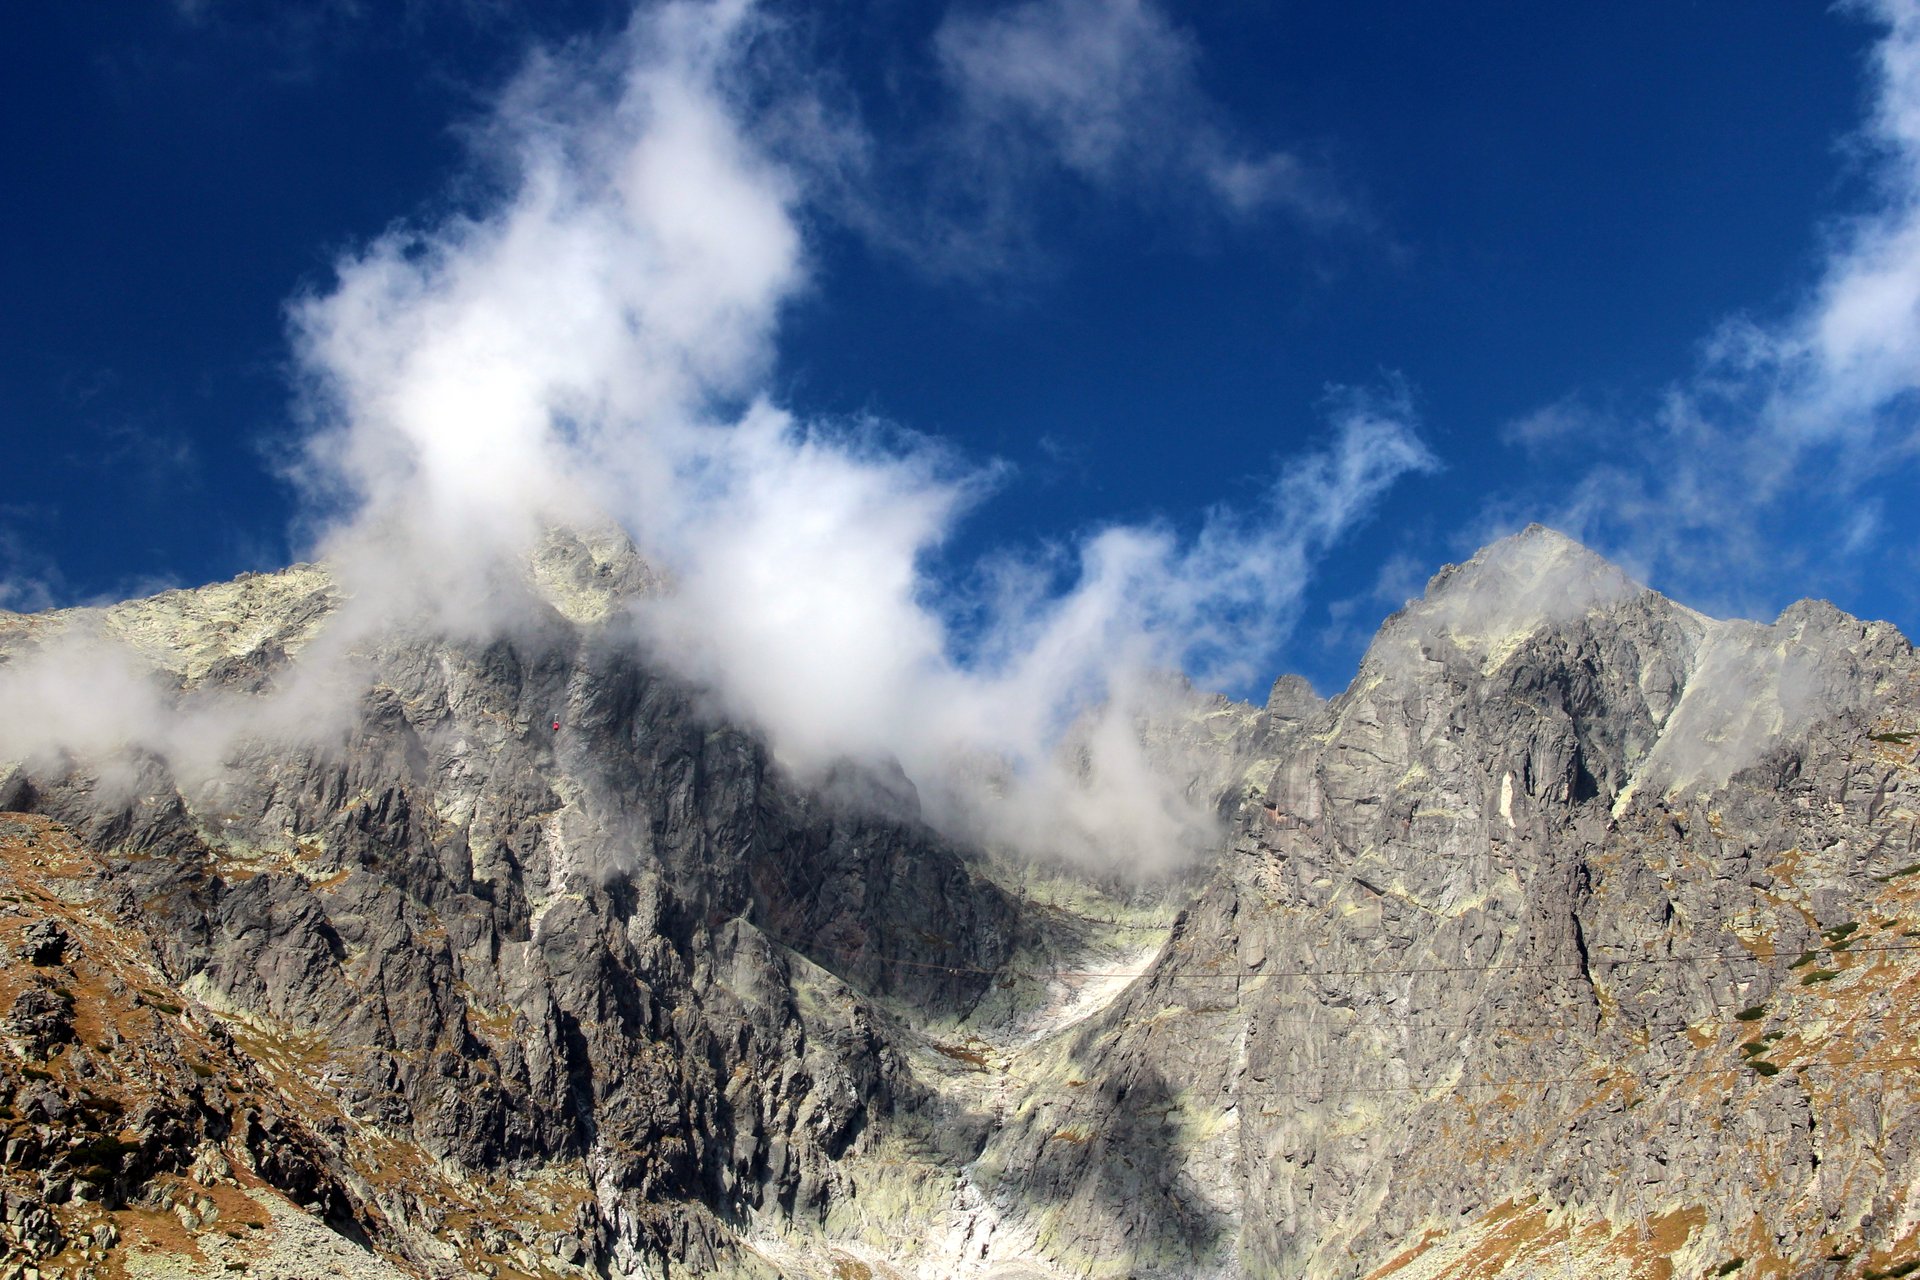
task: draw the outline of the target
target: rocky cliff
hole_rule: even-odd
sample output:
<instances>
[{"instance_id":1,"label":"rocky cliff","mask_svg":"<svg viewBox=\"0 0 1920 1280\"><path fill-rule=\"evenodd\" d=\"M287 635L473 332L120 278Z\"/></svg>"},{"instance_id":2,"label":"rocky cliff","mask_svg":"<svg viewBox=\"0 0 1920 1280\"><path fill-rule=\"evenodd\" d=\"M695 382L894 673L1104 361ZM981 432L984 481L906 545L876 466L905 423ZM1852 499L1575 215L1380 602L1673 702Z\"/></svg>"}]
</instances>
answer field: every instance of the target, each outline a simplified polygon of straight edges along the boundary
<instances>
[{"instance_id":1,"label":"rocky cliff","mask_svg":"<svg viewBox=\"0 0 1920 1280\"><path fill-rule=\"evenodd\" d=\"M1328 702L1286 678L1263 709L1196 697L1177 721L1140 727L1219 801L1218 856L1145 888L954 845L923 824L905 778L855 766L799 780L654 662L621 624L622 602L662 587L618 542L556 535L488 627L463 638L400 620L360 626L326 570L307 567L99 610L0 619L1 671L29 672L67 652L134 654L149 733L12 734L19 759L0 767L0 971L0 1182L9 1265L48 1274L998 1276L1888 1276L1920 1271L1915 1017L1920 984L1920 663L1894 630L1803 603L1770 625L1711 620L1648 591L1571 542L1536 527L1442 574L1377 636L1352 687ZM17 692L10 716L62 714Z\"/></svg>"},{"instance_id":2,"label":"rocky cliff","mask_svg":"<svg viewBox=\"0 0 1920 1280\"><path fill-rule=\"evenodd\" d=\"M1920 667L1902 636L1818 604L1797 604L1772 625L1711 621L1643 589L1579 547L1537 527L1437 576L1424 599L1387 621L1346 693L1273 726L1274 774L1238 811L1224 856L1143 978L1052 1047L1016 1121L995 1137L989 1155L998 1184L1052 1189L1027 1231L1039 1249L1085 1274L1304 1276L1890 1275L1916 1270L1914 994L1920 993L1920 889L1913 864Z\"/></svg>"}]
</instances>

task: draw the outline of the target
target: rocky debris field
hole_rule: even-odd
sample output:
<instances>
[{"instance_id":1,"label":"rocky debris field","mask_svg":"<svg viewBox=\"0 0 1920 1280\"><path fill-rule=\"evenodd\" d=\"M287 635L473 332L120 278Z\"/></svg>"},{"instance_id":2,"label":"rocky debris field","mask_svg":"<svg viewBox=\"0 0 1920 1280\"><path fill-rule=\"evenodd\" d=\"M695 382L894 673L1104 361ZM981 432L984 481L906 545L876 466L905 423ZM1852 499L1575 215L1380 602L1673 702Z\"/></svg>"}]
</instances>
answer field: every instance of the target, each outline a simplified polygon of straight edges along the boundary
<instances>
[{"instance_id":1,"label":"rocky debris field","mask_svg":"<svg viewBox=\"0 0 1920 1280\"><path fill-rule=\"evenodd\" d=\"M334 1149L221 1021L196 1010L153 964L154 948L136 924L96 910L109 868L55 822L20 814L0 817L0 953L11 961L0 972L0 1127L0 1235L9 1258L0 1275L99 1278L149 1274L144 1264L186 1257L236 1271L275 1274L275 1263L311 1263L287 1256L284 1221L314 1219L346 1238L363 1238L372 1210L345 1185Z\"/></svg>"}]
</instances>

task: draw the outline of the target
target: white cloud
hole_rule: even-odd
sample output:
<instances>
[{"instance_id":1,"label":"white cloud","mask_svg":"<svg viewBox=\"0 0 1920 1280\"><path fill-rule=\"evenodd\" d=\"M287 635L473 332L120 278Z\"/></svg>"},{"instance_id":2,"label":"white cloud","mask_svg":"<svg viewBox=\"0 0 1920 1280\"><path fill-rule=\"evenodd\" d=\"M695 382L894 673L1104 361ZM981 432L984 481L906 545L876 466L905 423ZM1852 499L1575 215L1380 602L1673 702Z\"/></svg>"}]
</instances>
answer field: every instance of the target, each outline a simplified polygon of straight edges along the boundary
<instances>
[{"instance_id":1,"label":"white cloud","mask_svg":"<svg viewBox=\"0 0 1920 1280\"><path fill-rule=\"evenodd\" d=\"M1710 335L1696 374L1668 390L1650 421L1588 429L1599 462L1576 480L1552 520L1627 560L1638 573L1712 606L1740 612L1759 610L1800 570L1829 584L1882 549L1887 531L1867 486L1894 476L1911 480L1920 446L1920 125L1920 5L1911 0L1875 0L1850 6L1886 27L1873 56L1874 109L1857 142L1876 180L1873 207L1831 228L1817 283L1801 304L1775 319L1732 318ZM1564 400L1508 428L1508 442L1534 447L1575 428Z\"/></svg>"},{"instance_id":2,"label":"white cloud","mask_svg":"<svg viewBox=\"0 0 1920 1280\"><path fill-rule=\"evenodd\" d=\"M166 689L161 680L123 647L87 630L62 635L61 642L18 656L0 668L0 705L7 709L0 721L0 762L41 761L67 750L84 758L101 759L127 749L161 751L173 737Z\"/></svg>"},{"instance_id":3,"label":"white cloud","mask_svg":"<svg viewBox=\"0 0 1920 1280\"><path fill-rule=\"evenodd\" d=\"M709 403L744 396L770 365L777 311L805 282L795 180L746 137L725 83L757 22L746 3L669 4L639 15L613 58L545 56L516 81L484 136L495 160L515 175L511 198L485 215L391 232L340 265L336 287L295 304L296 342L327 426L312 442L308 481L347 497L359 510L327 549L348 566L394 564L391 542L407 545L406 564L442 566L420 583L447 607L478 590L464 570L525 547L540 526L589 505L642 512L642 528L660 538L670 532L687 468L700 462ZM360 552L374 530L379 549Z\"/></svg>"},{"instance_id":4,"label":"white cloud","mask_svg":"<svg viewBox=\"0 0 1920 1280\"><path fill-rule=\"evenodd\" d=\"M61 595L62 579L58 566L47 556L27 544L17 532L0 523L0 610L32 612L50 608ZM45 520L47 513L31 507L20 507L0 504L0 519L9 523Z\"/></svg>"},{"instance_id":5,"label":"white cloud","mask_svg":"<svg viewBox=\"0 0 1920 1280\"><path fill-rule=\"evenodd\" d=\"M983 222L970 238L986 245L1017 235L1019 194L1040 174L1061 172L1094 189L1145 204L1175 207L1196 205L1240 219L1276 210L1323 228L1355 217L1357 211L1329 176L1290 151L1250 148L1237 139L1200 85L1195 43L1148 0L1024 0L996 9L953 10L942 23L934 40L939 68L958 105L952 137Z\"/></svg>"},{"instance_id":6,"label":"white cloud","mask_svg":"<svg viewBox=\"0 0 1920 1280\"><path fill-rule=\"evenodd\" d=\"M475 136L488 169L507 175L494 203L435 223L398 227L338 263L336 281L290 309L314 428L299 472L332 521L321 545L352 601L331 632L302 650L287 705L334 697L353 637L401 617L472 635L510 626L527 601L513 574L546 526L616 519L673 583L635 616L659 658L709 690L719 709L759 727L790 767L823 774L845 760L902 765L948 830L1122 861L1171 857L1212 820L1176 769L1141 745L1136 720L1169 713L1169 669L1232 681L1260 672L1289 628L1317 556L1370 512L1397 477L1433 466L1402 394L1337 396L1328 447L1285 466L1255 510L1215 510L1197 530L1115 525L1087 534L1055 565L1003 559L991 592L965 600L927 573L928 557L999 480L996 466L961 460L937 442L874 423L807 423L765 396L783 307L810 283L805 227L817 155L753 104L793 101L794 84L755 81L782 60L752 56L775 33L745 0L682 0L641 10L615 49L553 52L531 62ZM1180 93L1191 72L1181 42L1150 9L1124 4L1116 45L1081 48L1089 76L1149 50ZM1112 162L1137 103L1106 122L1097 103L1069 101L1062 146L1091 173ZM224 733L195 732L196 750L299 717L245 714ZM131 679L144 735L163 714ZM47 687L70 697L66 667L44 666ZM1010 39L1001 28L972 27L972 40ZM1036 10L1041 43L1059 35Z\"/></svg>"},{"instance_id":7,"label":"white cloud","mask_svg":"<svg viewBox=\"0 0 1920 1280\"><path fill-rule=\"evenodd\" d=\"M677 588L645 614L672 663L716 692L726 710L763 726L789 765L818 772L845 758L902 764L935 818L953 831L1131 861L1171 857L1211 828L1185 783L1149 759L1132 726L1138 717L1170 714L1164 674L1183 667L1204 682L1241 682L1261 673L1292 624L1318 554L1370 512L1396 478L1435 465L1413 432L1404 400L1347 395L1338 403L1330 446L1287 467L1256 511L1217 510L1188 537L1166 527L1108 526L1076 547L1065 591L1048 589L1056 565L1001 565L994 596L977 604L986 617L969 662L955 656L953 617L968 608L944 601L919 567L991 481L991 474L966 471L926 442L893 449L803 425L763 404L720 437L672 565ZM1076 725L1082 758L1068 761L1056 749Z\"/></svg>"},{"instance_id":8,"label":"white cloud","mask_svg":"<svg viewBox=\"0 0 1920 1280\"><path fill-rule=\"evenodd\" d=\"M1326 227L1358 216L1353 206L1329 178L1292 153L1276 152L1255 158L1232 154L1219 142L1203 148L1197 159L1204 179L1230 213L1244 217L1272 208L1284 209L1307 223Z\"/></svg>"},{"instance_id":9,"label":"white cloud","mask_svg":"<svg viewBox=\"0 0 1920 1280\"><path fill-rule=\"evenodd\" d=\"M1065 730L1103 702L1127 715L1177 666L1218 681L1250 677L1286 632L1316 555L1368 512L1397 476L1432 466L1402 394L1339 399L1332 446L1285 469L1258 511L1217 511L1190 536L1162 527L1108 526L1079 544L1062 591L1040 566L1003 567L991 599L954 601L924 571L927 558L998 481L995 467L967 464L933 441L872 424L809 424L754 393L771 366L780 307L808 282L802 227L817 152L793 148L792 119L763 131L748 102L782 95L745 81L744 51L768 32L748 5L724 1L643 11L605 89L566 60L538 62L508 96L488 137L519 177L510 199L487 215L391 234L342 265L338 287L296 309L303 354L335 411L314 466L362 504L329 548L370 590L418 605L424 593L459 625L487 625L475 606L496 560L518 553L542 524L585 506L613 514L676 584L641 617L667 661L710 688L724 710L761 726L790 765L823 771L842 758L900 761L945 820L1011 835L1020 824L983 816L976 762L992 760L1000 818L1085 791L1084 770L1068 778L1053 754ZM948 27L953 47L1043 59L1065 38L1089 83L1145 56L1158 103L1190 90L1186 47L1150 9L1121 5L1119 25L1093 30L1082 12L1015 11L1013 27ZM1058 91L1065 152L1091 175L1117 164L1140 103L1097 103L1081 88L1048 88L1035 65L1003 68L1000 93L1020 102ZM1099 732L1106 783L1085 812L1118 815L1151 789L1111 736ZM968 661L957 658L954 626L964 614L975 628Z\"/></svg>"},{"instance_id":10,"label":"white cloud","mask_svg":"<svg viewBox=\"0 0 1920 1280\"><path fill-rule=\"evenodd\" d=\"M978 122L998 128L1028 130L1067 168L1093 181L1112 182L1164 145L1171 128L1157 113L1194 97L1194 47L1152 6L1141 0L1026 0L993 13L949 13L935 39L944 70Z\"/></svg>"},{"instance_id":11,"label":"white cloud","mask_svg":"<svg viewBox=\"0 0 1920 1280\"><path fill-rule=\"evenodd\" d=\"M1002 560L989 594L960 601L926 573L927 558L998 482L998 469L957 458L937 442L872 423L807 423L755 393L771 367L781 306L808 284L803 226L824 125L795 147L792 111L763 122L748 103L793 97L744 80L743 52L769 33L746 4L724 1L644 10L628 37L608 91L565 60L539 62L507 97L490 137L520 178L504 205L479 217L389 235L342 266L338 287L296 309L303 354L335 410L314 465L361 502L330 551L380 593L418 605L424 584L457 625L486 625L474 604L496 559L516 553L539 526L583 507L611 513L670 574L675 587L639 617L665 660L710 689L724 711L760 726L791 767L822 772L846 758L903 765L936 818L954 830L1134 859L1166 855L1205 825L1184 785L1143 756L1133 718L1165 703L1165 670L1236 682L1259 672L1289 628L1316 556L1367 514L1399 475L1433 466L1402 393L1336 398L1330 447L1284 469L1258 510L1215 510L1197 531L1115 525L1090 533L1059 564ZM999 51L1042 61L1060 39L1072 45L1083 84L1048 87L1041 65L1002 67L996 92L1015 104L1041 100L1058 118L1062 153L1091 176L1122 167L1141 101L1097 102L1090 84L1145 57L1155 105L1191 91L1190 53L1151 9L1120 5L1117 26L1088 27L1089 10L1014 10L1010 26L949 26L943 37L961 61ZM1068 761L1056 749L1073 725L1081 751Z\"/></svg>"},{"instance_id":12,"label":"white cloud","mask_svg":"<svg viewBox=\"0 0 1920 1280\"><path fill-rule=\"evenodd\" d=\"M1604 441L1617 424L1576 395L1570 395L1535 409L1507 423L1499 429L1502 443L1521 448L1531 454L1542 454L1571 446L1585 445L1591 447Z\"/></svg>"}]
</instances>

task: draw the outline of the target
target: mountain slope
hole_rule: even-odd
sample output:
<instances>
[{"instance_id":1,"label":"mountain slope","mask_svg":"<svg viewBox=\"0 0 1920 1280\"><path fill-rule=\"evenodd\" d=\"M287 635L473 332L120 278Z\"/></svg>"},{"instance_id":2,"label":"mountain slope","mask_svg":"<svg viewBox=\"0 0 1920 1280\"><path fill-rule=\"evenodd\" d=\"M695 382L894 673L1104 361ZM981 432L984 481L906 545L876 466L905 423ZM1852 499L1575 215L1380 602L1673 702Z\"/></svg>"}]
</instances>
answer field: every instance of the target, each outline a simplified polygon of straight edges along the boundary
<instances>
[{"instance_id":1,"label":"mountain slope","mask_svg":"<svg viewBox=\"0 0 1920 1280\"><path fill-rule=\"evenodd\" d=\"M653 674L611 633L531 602L515 636L469 643L389 629L357 642L344 660L359 689L350 714L325 734L251 729L231 737L217 769L170 744L167 755L136 745L93 760L61 753L15 766L0 783L0 804L60 820L58 836L100 860L82 903L92 924L138 956L196 1028L223 1026L289 1105L321 1131L344 1194L328 1213L409 1269L430 1273L509 1264L534 1240L493 1234L464 1244L446 1226L467 1213L501 1226L519 1218L524 1194L478 1206L475 1179L542 1186L567 1227L542 1262L637 1270L684 1258L771 1275L732 1242L754 1215L816 1219L832 1196L832 1160L912 1082L878 1026L891 1018L876 999L935 1014L971 1005L1006 947L1012 915L1001 891L903 810L892 816L786 783L756 741L697 712L693 693ZM323 572L303 570L78 618L15 622L7 642L16 665L82 624L127 634L164 659L161 697L183 723L301 680L285 636L336 606ZM25 1056L63 1088L102 1070L85 1044ZM258 609L278 616L236 644L234 622Z\"/></svg>"},{"instance_id":2,"label":"mountain slope","mask_svg":"<svg viewBox=\"0 0 1920 1280\"><path fill-rule=\"evenodd\" d=\"M1047 1188L1040 1235L1081 1274L1302 1276L1861 1275L1920 1257L1909 1190L1916 1175L1913 1000L1920 992L1920 888L1908 871L1920 790L1911 733L1920 727L1920 668L1899 634L1819 605L1797 605L1771 626L1712 622L1644 590L1558 535L1535 528L1437 576L1426 597L1386 623L1350 689L1292 731L1271 785L1242 809L1222 862L1146 978L1061 1047L1062 1068L1093 1084L1037 1089L1020 1124L998 1140L1010 1185Z\"/></svg>"},{"instance_id":3,"label":"mountain slope","mask_svg":"<svg viewBox=\"0 0 1920 1280\"><path fill-rule=\"evenodd\" d=\"M140 713L62 726L62 750L16 729L18 762L0 767L5 872L1 1180L12 1256L87 1274L296 1274L302 1253L417 1275L1114 1276L1889 1275L1920 1259L1914 1037L1920 963L1920 663L1894 630L1802 603L1770 625L1714 621L1650 592L1579 546L1537 526L1437 575L1424 598L1386 622L1349 689L1326 703L1284 678L1264 709L1199 698L1141 733L1226 815L1217 858L1147 887L956 847L921 824L905 778L850 766L803 785L650 660L621 622L626 602L663 587L620 541L555 535L472 636L356 617L324 569L308 567L97 611L0 620L1 673L46 672L61 653L88 655L76 676L13 681L15 714L87 718L92 685Z\"/></svg>"}]
</instances>

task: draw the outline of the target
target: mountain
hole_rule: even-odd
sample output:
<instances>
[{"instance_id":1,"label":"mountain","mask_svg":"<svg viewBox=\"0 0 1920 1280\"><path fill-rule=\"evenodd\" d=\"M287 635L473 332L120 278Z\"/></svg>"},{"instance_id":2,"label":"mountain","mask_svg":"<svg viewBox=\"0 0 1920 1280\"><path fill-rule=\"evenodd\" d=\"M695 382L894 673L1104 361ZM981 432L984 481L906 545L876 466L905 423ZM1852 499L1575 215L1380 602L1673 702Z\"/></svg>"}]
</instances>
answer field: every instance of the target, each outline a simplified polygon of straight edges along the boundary
<instances>
[{"instance_id":1,"label":"mountain","mask_svg":"<svg viewBox=\"0 0 1920 1280\"><path fill-rule=\"evenodd\" d=\"M1920 990L1920 662L1896 630L1803 601L1771 624L1712 620L1646 589L1577 544L1536 526L1446 570L1379 631L1351 687L1327 702L1289 676L1262 708L1186 693L1176 714L1137 727L1222 816L1216 855L1145 885L957 843L926 823L904 775L853 764L801 778L677 679L620 625L627 603L667 587L617 537L552 534L485 629L361 617L325 568L312 565L99 609L0 618L0 810L0 1230L11 1275L499 1276L1040 1277L1898 1276L1920 1271L1915 1021Z\"/></svg>"}]
</instances>

